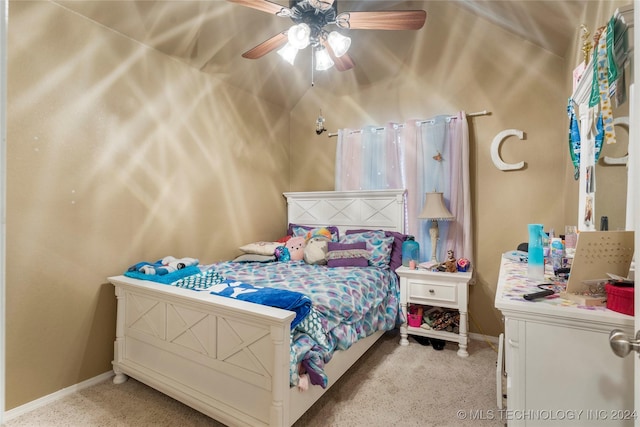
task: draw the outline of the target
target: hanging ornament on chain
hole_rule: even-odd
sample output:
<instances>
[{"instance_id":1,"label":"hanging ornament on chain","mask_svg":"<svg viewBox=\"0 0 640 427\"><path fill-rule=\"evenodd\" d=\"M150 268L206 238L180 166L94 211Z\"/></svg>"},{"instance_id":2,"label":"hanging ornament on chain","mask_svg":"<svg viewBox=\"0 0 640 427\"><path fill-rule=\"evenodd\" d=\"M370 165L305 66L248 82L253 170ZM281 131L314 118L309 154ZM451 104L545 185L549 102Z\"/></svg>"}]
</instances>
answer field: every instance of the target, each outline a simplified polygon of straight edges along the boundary
<instances>
[{"instance_id":1,"label":"hanging ornament on chain","mask_svg":"<svg viewBox=\"0 0 640 427\"><path fill-rule=\"evenodd\" d=\"M322 133L327 130L324 127L325 118L322 116L322 112L320 109L320 113L315 122L316 128L315 130L317 135L323 134Z\"/></svg>"}]
</instances>

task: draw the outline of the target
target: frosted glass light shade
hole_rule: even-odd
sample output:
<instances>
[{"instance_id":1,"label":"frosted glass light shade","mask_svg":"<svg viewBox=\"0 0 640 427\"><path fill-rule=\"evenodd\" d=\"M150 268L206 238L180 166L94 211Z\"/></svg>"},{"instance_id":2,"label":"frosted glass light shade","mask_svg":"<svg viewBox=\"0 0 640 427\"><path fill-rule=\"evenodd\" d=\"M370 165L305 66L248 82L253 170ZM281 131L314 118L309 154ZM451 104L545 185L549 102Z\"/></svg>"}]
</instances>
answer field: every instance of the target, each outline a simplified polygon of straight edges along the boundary
<instances>
[{"instance_id":1,"label":"frosted glass light shade","mask_svg":"<svg viewBox=\"0 0 640 427\"><path fill-rule=\"evenodd\" d=\"M293 26L288 30L287 34L289 43L293 46L298 49L302 49L309 45L311 31L309 26L305 23L301 23Z\"/></svg>"},{"instance_id":2,"label":"frosted glass light shade","mask_svg":"<svg viewBox=\"0 0 640 427\"><path fill-rule=\"evenodd\" d=\"M351 42L350 38L343 35L336 31L332 31L328 36L327 40L336 57L340 57L344 55L348 50L350 46Z\"/></svg>"},{"instance_id":3,"label":"frosted glass light shade","mask_svg":"<svg viewBox=\"0 0 640 427\"><path fill-rule=\"evenodd\" d=\"M315 51L316 66L316 70L321 71L331 68L334 64L333 60L330 57L326 49L324 48L320 48Z\"/></svg>"},{"instance_id":4,"label":"frosted glass light shade","mask_svg":"<svg viewBox=\"0 0 640 427\"><path fill-rule=\"evenodd\" d=\"M294 64L294 61L299 50L289 43L286 43L282 48L277 51L277 52L281 57L292 65Z\"/></svg>"}]
</instances>

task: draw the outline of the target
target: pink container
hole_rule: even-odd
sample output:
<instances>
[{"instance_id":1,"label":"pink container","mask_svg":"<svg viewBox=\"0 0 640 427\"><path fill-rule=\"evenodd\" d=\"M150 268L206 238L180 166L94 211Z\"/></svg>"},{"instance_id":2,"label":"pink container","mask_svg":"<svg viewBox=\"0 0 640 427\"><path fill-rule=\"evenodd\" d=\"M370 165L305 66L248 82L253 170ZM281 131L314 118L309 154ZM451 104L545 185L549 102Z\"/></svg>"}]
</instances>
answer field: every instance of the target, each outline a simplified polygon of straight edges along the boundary
<instances>
[{"instance_id":1,"label":"pink container","mask_svg":"<svg viewBox=\"0 0 640 427\"><path fill-rule=\"evenodd\" d=\"M422 323L423 309L422 307L416 306L410 306L408 316L407 322L409 326L414 327L420 327Z\"/></svg>"}]
</instances>

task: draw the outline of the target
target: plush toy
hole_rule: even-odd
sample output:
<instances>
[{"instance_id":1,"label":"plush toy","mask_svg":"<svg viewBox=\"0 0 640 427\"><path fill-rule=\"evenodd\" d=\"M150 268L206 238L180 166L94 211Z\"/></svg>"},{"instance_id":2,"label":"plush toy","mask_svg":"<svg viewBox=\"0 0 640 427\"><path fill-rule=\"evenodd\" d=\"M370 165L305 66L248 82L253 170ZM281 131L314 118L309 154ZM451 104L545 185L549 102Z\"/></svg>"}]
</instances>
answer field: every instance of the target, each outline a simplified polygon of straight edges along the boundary
<instances>
[{"instance_id":1,"label":"plush toy","mask_svg":"<svg viewBox=\"0 0 640 427\"><path fill-rule=\"evenodd\" d=\"M276 257L277 261L283 262L287 262L290 261L290 256L288 248L285 246L279 246L275 249L274 254Z\"/></svg>"},{"instance_id":2,"label":"plush toy","mask_svg":"<svg viewBox=\"0 0 640 427\"><path fill-rule=\"evenodd\" d=\"M448 250L447 253L447 259L444 261L445 271L452 273L454 273L458 271L456 260L454 256L454 251L452 250Z\"/></svg>"},{"instance_id":3,"label":"plush toy","mask_svg":"<svg viewBox=\"0 0 640 427\"><path fill-rule=\"evenodd\" d=\"M285 247L289 250L290 260L294 261L299 260L303 260L304 256L305 238L301 236L293 237L286 242Z\"/></svg>"},{"instance_id":4,"label":"plush toy","mask_svg":"<svg viewBox=\"0 0 640 427\"><path fill-rule=\"evenodd\" d=\"M329 242L332 238L331 232L326 228L322 227L322 228L313 229L307 232L305 236L307 243L310 239L319 237L324 238Z\"/></svg>"},{"instance_id":5,"label":"plush toy","mask_svg":"<svg viewBox=\"0 0 640 427\"><path fill-rule=\"evenodd\" d=\"M306 245L304 249L304 254L303 259L307 264L311 264L322 265L327 264L326 256L328 248L328 240L323 237L313 237L307 241Z\"/></svg>"}]
</instances>

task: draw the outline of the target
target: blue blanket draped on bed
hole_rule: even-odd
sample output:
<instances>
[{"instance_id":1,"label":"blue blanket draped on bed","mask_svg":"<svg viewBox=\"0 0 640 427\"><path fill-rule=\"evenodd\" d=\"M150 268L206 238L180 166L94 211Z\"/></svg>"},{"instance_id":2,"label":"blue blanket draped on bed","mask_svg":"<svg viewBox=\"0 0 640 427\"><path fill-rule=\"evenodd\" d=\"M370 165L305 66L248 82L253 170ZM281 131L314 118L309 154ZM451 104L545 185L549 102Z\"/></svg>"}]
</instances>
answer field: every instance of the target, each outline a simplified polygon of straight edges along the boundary
<instances>
[{"instance_id":1,"label":"blue blanket draped on bed","mask_svg":"<svg viewBox=\"0 0 640 427\"><path fill-rule=\"evenodd\" d=\"M291 324L292 330L296 326L307 316L311 309L312 303L309 297L301 293L289 290L257 286L234 280L225 280L220 283L212 286L208 289L211 294L222 296L288 310L296 312L296 315Z\"/></svg>"}]
</instances>

